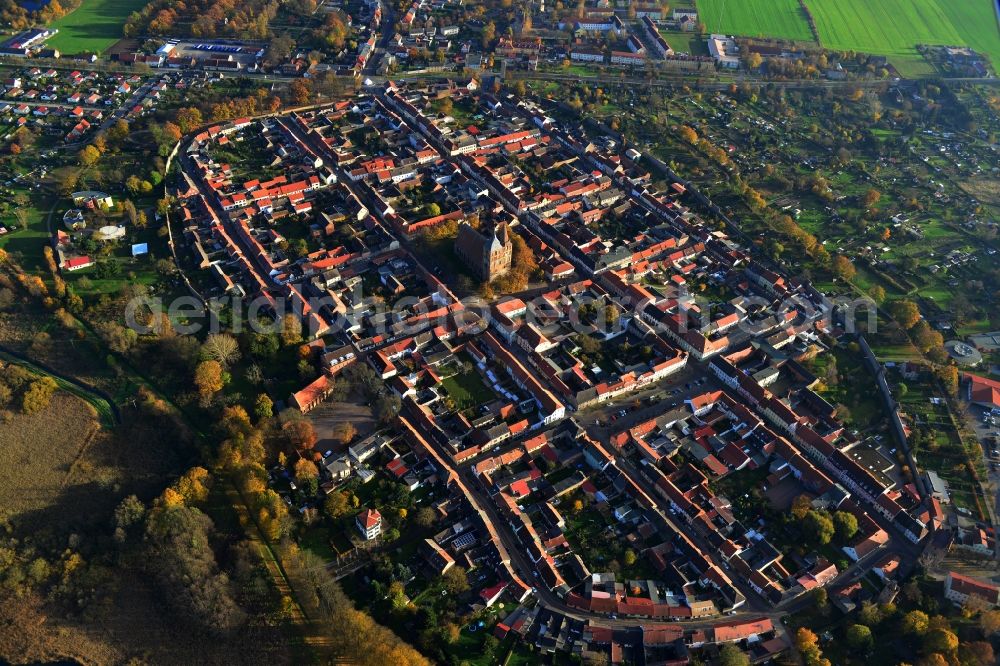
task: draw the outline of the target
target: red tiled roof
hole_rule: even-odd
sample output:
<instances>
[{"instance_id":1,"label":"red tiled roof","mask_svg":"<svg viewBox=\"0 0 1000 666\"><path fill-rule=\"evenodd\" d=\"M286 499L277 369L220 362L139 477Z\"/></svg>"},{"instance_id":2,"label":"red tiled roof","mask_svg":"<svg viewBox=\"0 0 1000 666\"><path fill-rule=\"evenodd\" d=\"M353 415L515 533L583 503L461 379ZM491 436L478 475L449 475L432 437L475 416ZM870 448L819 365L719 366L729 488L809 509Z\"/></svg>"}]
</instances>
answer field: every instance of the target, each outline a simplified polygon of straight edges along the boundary
<instances>
[{"instance_id":1,"label":"red tiled roof","mask_svg":"<svg viewBox=\"0 0 1000 666\"><path fill-rule=\"evenodd\" d=\"M965 373L965 377L970 381L970 394L971 402L993 405L995 407L1000 407L1000 382L984 378L973 374Z\"/></svg>"},{"instance_id":2,"label":"red tiled roof","mask_svg":"<svg viewBox=\"0 0 1000 666\"><path fill-rule=\"evenodd\" d=\"M360 513L357 521L367 529L373 528L381 522L381 514L375 509L367 509Z\"/></svg>"}]
</instances>

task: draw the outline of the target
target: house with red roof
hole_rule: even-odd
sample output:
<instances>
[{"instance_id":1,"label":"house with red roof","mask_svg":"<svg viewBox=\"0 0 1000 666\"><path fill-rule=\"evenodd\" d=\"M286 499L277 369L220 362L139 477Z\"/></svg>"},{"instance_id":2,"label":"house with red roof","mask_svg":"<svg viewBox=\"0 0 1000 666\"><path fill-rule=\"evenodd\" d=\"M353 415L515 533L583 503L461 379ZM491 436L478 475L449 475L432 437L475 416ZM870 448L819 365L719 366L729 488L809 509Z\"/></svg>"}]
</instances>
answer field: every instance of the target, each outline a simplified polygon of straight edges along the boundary
<instances>
[{"instance_id":1,"label":"house with red roof","mask_svg":"<svg viewBox=\"0 0 1000 666\"><path fill-rule=\"evenodd\" d=\"M70 271L80 270L94 265L94 261L88 256L83 256L67 258L62 265L63 270Z\"/></svg>"},{"instance_id":2,"label":"house with red roof","mask_svg":"<svg viewBox=\"0 0 1000 666\"><path fill-rule=\"evenodd\" d=\"M974 404L987 409L1000 409L1000 382L992 380L965 372L964 376L967 381L967 399L969 403Z\"/></svg>"},{"instance_id":3,"label":"house with red roof","mask_svg":"<svg viewBox=\"0 0 1000 666\"><path fill-rule=\"evenodd\" d=\"M356 527L366 540L372 540L376 538L381 534L382 522L382 518L378 510L367 508L356 516Z\"/></svg>"},{"instance_id":4,"label":"house with red roof","mask_svg":"<svg viewBox=\"0 0 1000 666\"><path fill-rule=\"evenodd\" d=\"M488 609L490 607L497 602L502 594L506 589L508 585L507 582L500 582L493 586L485 588L478 595Z\"/></svg>"},{"instance_id":5,"label":"house with red roof","mask_svg":"<svg viewBox=\"0 0 1000 666\"><path fill-rule=\"evenodd\" d=\"M965 605L971 597L981 603L985 603L991 607L995 607L1000 604L1000 588L992 584L950 571L945 581L945 597L958 605Z\"/></svg>"}]
</instances>

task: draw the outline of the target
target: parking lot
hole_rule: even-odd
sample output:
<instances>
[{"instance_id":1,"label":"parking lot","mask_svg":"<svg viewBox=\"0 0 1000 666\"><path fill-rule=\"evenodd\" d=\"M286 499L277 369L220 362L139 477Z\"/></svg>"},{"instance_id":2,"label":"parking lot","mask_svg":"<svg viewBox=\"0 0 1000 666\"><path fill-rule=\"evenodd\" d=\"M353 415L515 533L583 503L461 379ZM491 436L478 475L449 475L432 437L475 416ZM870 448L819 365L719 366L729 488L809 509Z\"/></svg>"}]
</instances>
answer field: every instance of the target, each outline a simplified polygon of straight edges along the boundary
<instances>
[{"instance_id":1,"label":"parking lot","mask_svg":"<svg viewBox=\"0 0 1000 666\"><path fill-rule=\"evenodd\" d=\"M698 365L692 363L676 373L646 387L601 404L581 410L578 414L579 421L593 434L602 436L628 429L636 424L682 405L689 397L720 388L713 376L703 374L703 369Z\"/></svg>"}]
</instances>

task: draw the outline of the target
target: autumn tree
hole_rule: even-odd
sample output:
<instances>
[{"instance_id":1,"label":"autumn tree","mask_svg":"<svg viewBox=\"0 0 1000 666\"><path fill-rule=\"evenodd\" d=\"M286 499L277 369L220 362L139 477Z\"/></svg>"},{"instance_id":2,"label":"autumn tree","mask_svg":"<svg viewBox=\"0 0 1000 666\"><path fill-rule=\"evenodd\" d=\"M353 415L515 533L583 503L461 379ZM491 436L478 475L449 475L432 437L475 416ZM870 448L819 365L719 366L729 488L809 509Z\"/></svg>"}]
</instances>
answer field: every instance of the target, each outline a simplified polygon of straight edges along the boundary
<instances>
[{"instance_id":1,"label":"autumn tree","mask_svg":"<svg viewBox=\"0 0 1000 666\"><path fill-rule=\"evenodd\" d=\"M338 520L352 512L356 506L352 501L352 496L343 491L335 491L330 493L324 503L324 510L331 519Z\"/></svg>"},{"instance_id":2,"label":"autumn tree","mask_svg":"<svg viewBox=\"0 0 1000 666\"><path fill-rule=\"evenodd\" d=\"M24 414L35 414L44 411L49 407L52 397L58 388L57 384L51 377L45 376L31 382L21 398L21 409Z\"/></svg>"},{"instance_id":3,"label":"autumn tree","mask_svg":"<svg viewBox=\"0 0 1000 666\"><path fill-rule=\"evenodd\" d=\"M300 318L293 313L289 313L283 316L281 327L281 338L283 345L288 346L297 344L302 341L302 324Z\"/></svg>"},{"instance_id":4,"label":"autumn tree","mask_svg":"<svg viewBox=\"0 0 1000 666\"><path fill-rule=\"evenodd\" d=\"M333 438L343 444L347 444L351 442L357 434L357 430L353 423L345 421L336 425L333 430Z\"/></svg>"},{"instance_id":5,"label":"autumn tree","mask_svg":"<svg viewBox=\"0 0 1000 666\"><path fill-rule=\"evenodd\" d=\"M811 501L807 494L800 494L794 498L791 508L792 515L798 520L802 520L811 508Z\"/></svg>"},{"instance_id":6,"label":"autumn tree","mask_svg":"<svg viewBox=\"0 0 1000 666\"><path fill-rule=\"evenodd\" d=\"M880 201L882 194L877 190L873 188L869 188L865 193L863 197L863 204L866 209L869 210L873 209Z\"/></svg>"},{"instance_id":7,"label":"autumn tree","mask_svg":"<svg viewBox=\"0 0 1000 666\"><path fill-rule=\"evenodd\" d=\"M286 504L274 490L266 489L256 497L257 520L268 539L272 541L277 541L287 534L291 527L291 523Z\"/></svg>"},{"instance_id":8,"label":"autumn tree","mask_svg":"<svg viewBox=\"0 0 1000 666\"><path fill-rule=\"evenodd\" d=\"M935 375L942 383L947 391L952 395L956 395L959 387L959 372L955 365L950 364L939 366L935 369Z\"/></svg>"},{"instance_id":9,"label":"autumn tree","mask_svg":"<svg viewBox=\"0 0 1000 666\"><path fill-rule=\"evenodd\" d=\"M935 348L943 347L944 341L942 334L938 331L934 330L926 320L920 320L911 328L911 336L915 344L923 353L927 353L931 350Z\"/></svg>"},{"instance_id":10,"label":"autumn tree","mask_svg":"<svg viewBox=\"0 0 1000 666\"><path fill-rule=\"evenodd\" d=\"M913 610L904 615L901 621L900 627L904 633L917 636L921 636L928 630L929 624L929 618L927 614L919 610Z\"/></svg>"},{"instance_id":11,"label":"autumn tree","mask_svg":"<svg viewBox=\"0 0 1000 666\"><path fill-rule=\"evenodd\" d=\"M815 633L805 627L800 627L795 634L795 646L801 655L806 666L829 666L830 662L823 657L820 650L818 638Z\"/></svg>"},{"instance_id":12,"label":"autumn tree","mask_svg":"<svg viewBox=\"0 0 1000 666\"><path fill-rule=\"evenodd\" d=\"M869 294L872 299L876 304L880 305L884 302L886 295L886 291L882 286L878 285L873 285L869 290Z\"/></svg>"},{"instance_id":13,"label":"autumn tree","mask_svg":"<svg viewBox=\"0 0 1000 666\"><path fill-rule=\"evenodd\" d=\"M225 433L228 438L244 438L249 436L253 431L253 427L246 409L241 405L230 405L223 409L219 425L220 429Z\"/></svg>"},{"instance_id":14,"label":"autumn tree","mask_svg":"<svg viewBox=\"0 0 1000 666\"><path fill-rule=\"evenodd\" d=\"M678 131L679 135L685 141L693 145L697 143L699 138L697 133L694 129L687 125L681 125Z\"/></svg>"},{"instance_id":15,"label":"autumn tree","mask_svg":"<svg viewBox=\"0 0 1000 666\"><path fill-rule=\"evenodd\" d=\"M836 276L841 279L848 282L852 280L856 274L856 270L849 258L843 255L838 255L833 258L831 269Z\"/></svg>"},{"instance_id":16,"label":"autumn tree","mask_svg":"<svg viewBox=\"0 0 1000 666\"><path fill-rule=\"evenodd\" d=\"M944 654L952 654L958 647L959 642L957 635L948 629L942 628L938 628L930 630L924 637L923 642L925 649L929 652L934 652Z\"/></svg>"},{"instance_id":17,"label":"autumn tree","mask_svg":"<svg viewBox=\"0 0 1000 666\"><path fill-rule=\"evenodd\" d=\"M184 503L189 506L197 504L203 503L207 500L212 480L207 469L201 467L193 467L186 472L172 485L173 489L184 499Z\"/></svg>"},{"instance_id":18,"label":"autumn tree","mask_svg":"<svg viewBox=\"0 0 1000 666\"><path fill-rule=\"evenodd\" d=\"M979 622L979 626L986 636L990 636L995 633L1000 632L1000 610L987 610L980 615Z\"/></svg>"},{"instance_id":19,"label":"autumn tree","mask_svg":"<svg viewBox=\"0 0 1000 666\"><path fill-rule=\"evenodd\" d=\"M175 114L176 124L183 133L187 133L192 131L203 123L203 118L200 110L195 107L186 107L177 110Z\"/></svg>"},{"instance_id":20,"label":"autumn tree","mask_svg":"<svg viewBox=\"0 0 1000 666\"><path fill-rule=\"evenodd\" d=\"M289 93L291 101L297 105L304 105L308 104L312 96L312 89L309 81L302 78L295 78L289 86Z\"/></svg>"},{"instance_id":21,"label":"autumn tree","mask_svg":"<svg viewBox=\"0 0 1000 666\"><path fill-rule=\"evenodd\" d=\"M317 437L312 422L303 418L289 420L283 425L283 430L291 445L298 450L305 450L313 448L317 440Z\"/></svg>"},{"instance_id":22,"label":"autumn tree","mask_svg":"<svg viewBox=\"0 0 1000 666\"><path fill-rule=\"evenodd\" d=\"M78 154L78 160L81 166L86 167L90 167L96 164L100 158L100 153L93 145L88 145L81 150Z\"/></svg>"},{"instance_id":23,"label":"autumn tree","mask_svg":"<svg viewBox=\"0 0 1000 666\"><path fill-rule=\"evenodd\" d=\"M907 330L913 327L920 319L920 313L919 309L915 303L906 299L902 299L890 302L888 310L894 320Z\"/></svg>"},{"instance_id":24,"label":"autumn tree","mask_svg":"<svg viewBox=\"0 0 1000 666\"><path fill-rule=\"evenodd\" d=\"M316 464L307 458L302 458L295 462L294 474L297 480L302 482L308 479L314 479L319 477L319 470Z\"/></svg>"},{"instance_id":25,"label":"autumn tree","mask_svg":"<svg viewBox=\"0 0 1000 666\"><path fill-rule=\"evenodd\" d=\"M199 363L195 368L194 383L203 401L207 402L224 387L224 372L220 362L213 360L206 360Z\"/></svg>"}]
</instances>

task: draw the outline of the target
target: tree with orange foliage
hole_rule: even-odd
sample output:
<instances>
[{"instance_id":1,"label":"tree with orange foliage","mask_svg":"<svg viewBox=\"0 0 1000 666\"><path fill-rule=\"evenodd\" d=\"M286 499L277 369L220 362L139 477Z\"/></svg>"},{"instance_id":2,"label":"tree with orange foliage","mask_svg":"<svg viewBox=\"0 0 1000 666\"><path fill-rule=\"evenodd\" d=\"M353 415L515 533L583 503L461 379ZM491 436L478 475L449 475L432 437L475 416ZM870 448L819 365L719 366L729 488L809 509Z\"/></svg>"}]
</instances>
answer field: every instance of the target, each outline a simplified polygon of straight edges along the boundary
<instances>
[{"instance_id":1,"label":"tree with orange foliage","mask_svg":"<svg viewBox=\"0 0 1000 666\"><path fill-rule=\"evenodd\" d=\"M317 438L314 428L311 422L305 419L295 419L286 423L283 428L287 438L293 447L300 451L310 449L315 445Z\"/></svg>"},{"instance_id":2,"label":"tree with orange foliage","mask_svg":"<svg viewBox=\"0 0 1000 666\"><path fill-rule=\"evenodd\" d=\"M207 402L219 391L223 388L224 384L223 370L221 364L214 360L206 360L198 364L195 370L194 383L203 401Z\"/></svg>"},{"instance_id":3,"label":"tree with orange foliage","mask_svg":"<svg viewBox=\"0 0 1000 666\"><path fill-rule=\"evenodd\" d=\"M307 458L300 458L295 464L294 472L297 480L301 482L311 478L317 478L319 475L319 470L316 464Z\"/></svg>"}]
</instances>

